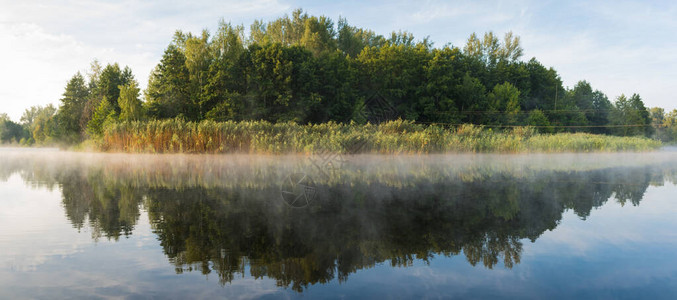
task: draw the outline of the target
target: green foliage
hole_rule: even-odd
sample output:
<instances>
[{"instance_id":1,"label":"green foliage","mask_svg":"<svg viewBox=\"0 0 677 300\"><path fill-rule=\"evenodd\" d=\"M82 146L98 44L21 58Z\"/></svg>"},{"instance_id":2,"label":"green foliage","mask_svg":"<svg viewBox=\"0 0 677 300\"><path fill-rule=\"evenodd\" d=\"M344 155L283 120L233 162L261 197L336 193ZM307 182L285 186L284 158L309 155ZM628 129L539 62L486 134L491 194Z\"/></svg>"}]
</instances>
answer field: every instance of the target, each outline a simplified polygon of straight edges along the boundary
<instances>
[{"instance_id":1,"label":"green foliage","mask_svg":"<svg viewBox=\"0 0 677 300\"><path fill-rule=\"evenodd\" d=\"M350 26L345 19L339 19L337 26L329 18L310 16L299 9L292 14L266 23L257 20L251 27L249 37L245 37L243 28L221 22L214 37L205 31L196 36L178 31L149 80L146 96L146 107L151 118L162 119L182 116L189 120L267 120L273 122L293 121L303 123L364 121L363 107L374 94L380 94L392 109L391 117L428 123L504 125L525 125L530 111L539 108L557 130L605 132L603 127L598 130L579 127L588 125L605 126L610 105L603 94L580 88L570 93L564 88L556 70L544 68L535 58L525 63L520 60L523 51L518 37L508 32L502 40L489 31L481 39L473 34L463 50L449 45L436 50L428 39L416 41L412 34L404 31L393 32L388 39L361 28ZM568 111L585 110L581 113Z\"/></svg>"},{"instance_id":2,"label":"green foliage","mask_svg":"<svg viewBox=\"0 0 677 300\"><path fill-rule=\"evenodd\" d=\"M105 96L101 101L92 118L87 126L87 132L91 135L97 137L102 135L105 126L103 125L113 123L116 118L116 113L114 107Z\"/></svg>"},{"instance_id":3,"label":"green foliage","mask_svg":"<svg viewBox=\"0 0 677 300\"><path fill-rule=\"evenodd\" d=\"M29 129L32 135L34 141L38 144L48 144L54 141L54 137L57 136L57 131L55 117L57 110L55 107L50 104L44 107L39 106L35 107L31 107L29 115L34 115L31 123L30 121ZM26 119L30 118L26 115Z\"/></svg>"},{"instance_id":4,"label":"green foliage","mask_svg":"<svg viewBox=\"0 0 677 300\"><path fill-rule=\"evenodd\" d=\"M419 99L418 108L422 111L418 120L425 122L438 122L455 124L460 122L459 108L457 107L458 97L454 98L455 87L459 85L458 62L458 58L461 54L459 49L455 48L446 47L441 49L433 49L431 53L432 57L425 66L426 78L425 82L419 91Z\"/></svg>"},{"instance_id":5,"label":"green foliage","mask_svg":"<svg viewBox=\"0 0 677 300\"><path fill-rule=\"evenodd\" d=\"M339 18L338 25L337 44L337 48L343 53L354 59L366 47L379 47L384 45L386 41L382 36L376 34L372 31L361 28L350 26L345 18Z\"/></svg>"},{"instance_id":6,"label":"green foliage","mask_svg":"<svg viewBox=\"0 0 677 300\"><path fill-rule=\"evenodd\" d=\"M86 84L83 76L79 72L73 76L66 86L57 115L60 137L64 141L72 143L78 141L80 138L80 134L84 129L80 127L80 123L89 95L89 89Z\"/></svg>"},{"instance_id":7,"label":"green foliage","mask_svg":"<svg viewBox=\"0 0 677 300\"><path fill-rule=\"evenodd\" d=\"M212 62L209 66L209 73L207 77L207 81L200 92L200 112L205 114L205 118L219 120L235 119L244 117L245 113L242 98L238 97L240 92L246 90L246 81L245 65L243 57L245 53L243 35L244 27L234 27L227 23L221 22L219 28L209 46L211 53Z\"/></svg>"},{"instance_id":8,"label":"green foliage","mask_svg":"<svg viewBox=\"0 0 677 300\"><path fill-rule=\"evenodd\" d=\"M384 37L369 30L352 26L341 17L336 24L325 16L310 16L299 8L291 14L268 22L254 21L246 37L244 28L221 21L214 35L204 29L199 35L177 31L150 75L143 101L138 100L138 88L130 69L114 63L103 67L96 60L92 64L88 84L79 72L68 82L57 117L42 120L40 130L35 131L35 111L27 111L25 121L36 141L50 138L72 143L81 140L83 132L100 137L105 120L129 122L146 118L160 120L176 118L198 123L205 120L224 122L258 120L279 123L319 124L329 122L377 123L398 118L419 123L452 126L465 123L503 128L533 125L541 132L584 132L604 134L653 136L652 120L639 95L620 99L613 105L603 93L581 80L571 89L563 87L561 78L553 68L546 68L534 58L526 62L520 60L523 53L520 38L509 32L501 39L491 31L480 37L473 32L463 49L448 45L436 49L428 38L417 40L410 32L398 31ZM661 131L661 138L667 138L669 132Z\"/></svg>"},{"instance_id":9,"label":"green foliage","mask_svg":"<svg viewBox=\"0 0 677 300\"><path fill-rule=\"evenodd\" d=\"M592 126L603 126L609 124L609 114L613 107L613 106L606 96L602 92L593 90L590 84L586 81L579 81L573 89L567 92L568 101L572 103L575 107L583 112L584 116L577 115L578 120L574 120L573 124L588 124ZM592 127L587 131L594 133L609 133L609 129L602 127Z\"/></svg>"},{"instance_id":10,"label":"green foliage","mask_svg":"<svg viewBox=\"0 0 677 300\"><path fill-rule=\"evenodd\" d=\"M656 131L656 137L661 141L670 143L674 144L677 140L677 109L673 110L666 114L662 108L652 108L651 111L653 126Z\"/></svg>"},{"instance_id":11,"label":"green foliage","mask_svg":"<svg viewBox=\"0 0 677 300\"><path fill-rule=\"evenodd\" d=\"M121 68L117 63L108 64L104 67L95 59L87 75L90 82L86 82L84 77L79 72L71 78L67 85L56 116L53 121L58 129L49 133L49 138L55 141L68 144L79 142L91 132L88 127L90 122L95 116L96 111L105 99L111 106L116 115L121 111L119 100L120 96L120 86L124 86L135 80L130 67Z\"/></svg>"},{"instance_id":12,"label":"green foliage","mask_svg":"<svg viewBox=\"0 0 677 300\"><path fill-rule=\"evenodd\" d=\"M12 121L6 114L2 113L0 116L0 143L9 143L16 144L20 142L21 140L25 140L28 135L28 131L24 129L24 127L19 124Z\"/></svg>"},{"instance_id":13,"label":"green foliage","mask_svg":"<svg viewBox=\"0 0 677 300\"><path fill-rule=\"evenodd\" d=\"M251 25L248 38L244 36L244 29L222 22L213 38L205 30L198 36L178 31L151 77L146 91L147 109L151 118L162 119L182 116L190 121L211 120L258 120L307 123L364 121L364 107L375 94L381 95L389 108L388 119L400 118L426 123L497 125L527 125L530 111L538 108L555 131L607 133L612 105L602 92L593 91L589 83L582 81L571 90L564 88L557 72L542 65L534 58L527 62L520 61L523 53L520 38L509 32L501 39L491 31L480 37L473 33L463 49L447 46L436 50L428 39L417 41L412 34L405 31L394 32L386 38L368 30L352 26L340 17L336 26L330 18L311 16L299 9L290 14L266 23L258 20Z\"/></svg>"},{"instance_id":14,"label":"green foliage","mask_svg":"<svg viewBox=\"0 0 677 300\"><path fill-rule=\"evenodd\" d=\"M654 137L659 140L666 143L670 143L674 144L677 140L677 110L673 110L667 113L665 111L663 108L654 107L649 110L651 120L654 131Z\"/></svg>"},{"instance_id":15,"label":"green foliage","mask_svg":"<svg viewBox=\"0 0 677 300\"><path fill-rule=\"evenodd\" d=\"M607 151L645 151L660 148L662 144L658 141L642 137L619 137L581 133L563 133L552 135L538 135L528 141L526 147L537 152L584 152Z\"/></svg>"},{"instance_id":16,"label":"green foliage","mask_svg":"<svg viewBox=\"0 0 677 300\"><path fill-rule=\"evenodd\" d=\"M363 87L366 96L375 91L390 101L401 117L414 120L419 118L420 111L417 100L421 95L421 87L425 86L426 74L425 68L431 56L426 44L420 43L415 45L394 37L395 40L381 47L365 48L356 59L357 64L360 75L360 83Z\"/></svg>"},{"instance_id":17,"label":"green foliage","mask_svg":"<svg viewBox=\"0 0 677 300\"><path fill-rule=\"evenodd\" d=\"M466 73L460 85L456 88L457 98L460 99L460 112L469 112L464 115L464 122L473 123L486 123L487 119L487 116L481 113L488 111L489 106L486 98L486 89L479 79L473 77Z\"/></svg>"},{"instance_id":18,"label":"green foliage","mask_svg":"<svg viewBox=\"0 0 677 300\"><path fill-rule=\"evenodd\" d=\"M120 96L118 102L121 108L120 119L122 121L130 122L131 121L137 121L143 119L144 115L142 104L138 97L139 97L140 91L135 81L133 81L128 84L124 86L120 86Z\"/></svg>"},{"instance_id":19,"label":"green foliage","mask_svg":"<svg viewBox=\"0 0 677 300\"><path fill-rule=\"evenodd\" d=\"M643 151L660 147L661 143L652 139L634 137L630 138L585 134L564 134L546 135L536 134L534 128L518 127L506 132L495 131L472 125L464 125L452 130L436 125L425 126L401 119L376 125L345 124L332 122L319 124L301 125L292 122L282 123L272 123L264 121L222 122L205 121L199 122L188 122L178 119L159 120L105 124L100 147L108 151L149 152L156 153L171 152L194 153L249 153L272 154L295 153L322 153L328 151L339 153L351 153L356 150L345 146L359 144L358 152L375 153L427 153L450 152L577 152L600 151Z\"/></svg>"},{"instance_id":20,"label":"green foliage","mask_svg":"<svg viewBox=\"0 0 677 300\"><path fill-rule=\"evenodd\" d=\"M474 32L468 39L464 48L464 53L469 56L480 61L490 68L495 67L499 62L504 61L514 62L518 61L521 56L523 51L520 44L520 37L513 36L513 32L509 32L505 34L503 43L501 43L496 35L492 32L488 32L484 34L483 39L479 39Z\"/></svg>"},{"instance_id":21,"label":"green foliage","mask_svg":"<svg viewBox=\"0 0 677 300\"><path fill-rule=\"evenodd\" d=\"M105 97L109 101L116 113L120 113L120 107L117 101L120 93L120 86L124 86L134 80L131 70L128 66L123 69L116 63L113 64L108 64L97 77L98 77L95 87L92 91L93 99L96 103Z\"/></svg>"},{"instance_id":22,"label":"green foliage","mask_svg":"<svg viewBox=\"0 0 677 300\"><path fill-rule=\"evenodd\" d=\"M39 106L33 106L25 110L20 119L20 123L24 126L31 132L33 131L36 119L37 119L43 107Z\"/></svg>"},{"instance_id":23,"label":"green foliage","mask_svg":"<svg viewBox=\"0 0 677 300\"><path fill-rule=\"evenodd\" d=\"M518 89L507 81L506 83L495 86L492 92L490 92L488 96L489 108L492 112L497 112L496 116L492 119L498 124L502 124L513 125L517 124L517 118L520 111L520 106L519 99L520 93Z\"/></svg>"},{"instance_id":24,"label":"green foliage","mask_svg":"<svg viewBox=\"0 0 677 300\"><path fill-rule=\"evenodd\" d=\"M247 103L252 113L251 119L262 119L278 122L292 121L303 122L307 117L307 109L314 106L320 99L317 94L313 92L313 87L317 82L313 75L315 71L315 61L312 57L312 53L300 46L285 47L278 43L261 46L254 45L249 48L251 59L251 66L250 79L252 83L250 87L251 102Z\"/></svg>"},{"instance_id":25,"label":"green foliage","mask_svg":"<svg viewBox=\"0 0 677 300\"><path fill-rule=\"evenodd\" d=\"M190 74L186 62L186 57L182 51L175 45L170 45L165 51L160 63L153 71L149 78L148 87L145 93L148 115L154 118L172 118L181 115L188 118L195 117L196 108L194 102L190 100Z\"/></svg>"},{"instance_id":26,"label":"green foliage","mask_svg":"<svg viewBox=\"0 0 677 300\"><path fill-rule=\"evenodd\" d=\"M537 109L530 111L528 116L527 123L528 125L533 126L541 133L552 133L552 129L549 121L545 114L540 110Z\"/></svg>"},{"instance_id":27,"label":"green foliage","mask_svg":"<svg viewBox=\"0 0 677 300\"><path fill-rule=\"evenodd\" d=\"M612 124L619 127L613 129L614 134L622 136L634 136L638 135L651 136L653 132L653 128L651 126L651 119L648 111L641 100L640 95L634 94L629 99L624 95L619 96L616 101L613 109L611 115Z\"/></svg>"}]
</instances>

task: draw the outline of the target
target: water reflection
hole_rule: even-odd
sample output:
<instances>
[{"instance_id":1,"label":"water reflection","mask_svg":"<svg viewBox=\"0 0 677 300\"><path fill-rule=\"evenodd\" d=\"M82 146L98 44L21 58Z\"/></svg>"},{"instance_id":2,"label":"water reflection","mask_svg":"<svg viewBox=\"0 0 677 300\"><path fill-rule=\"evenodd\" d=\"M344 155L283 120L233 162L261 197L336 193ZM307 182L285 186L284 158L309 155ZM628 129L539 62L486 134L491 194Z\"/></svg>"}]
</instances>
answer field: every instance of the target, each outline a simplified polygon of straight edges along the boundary
<instances>
[{"instance_id":1,"label":"water reflection","mask_svg":"<svg viewBox=\"0 0 677 300\"><path fill-rule=\"evenodd\" d=\"M314 176L315 197L310 206L299 208L288 206L281 196L280 181L292 174L316 175L303 157L199 156L146 156L54 153L47 155L17 154L0 157L0 180L18 172L27 183L40 188L61 189L64 212L76 230L89 225L94 241L103 238L114 240L133 234L143 207L165 254L178 273L197 271L206 274L216 273L224 285L246 272L257 278L267 277L276 280L278 285L300 291L309 285L335 280L344 281L354 272L383 263L396 267L409 266L416 260L429 261L434 255L463 256L474 266L511 268L520 262L524 239L535 241L544 231L556 229L565 210L572 210L581 218L587 218L592 210L611 200L623 205L639 205L648 186L677 181L677 170L670 154L655 155L648 161L627 160L625 156L559 156L555 162L552 156L509 156L357 157L327 178Z\"/></svg>"}]
</instances>

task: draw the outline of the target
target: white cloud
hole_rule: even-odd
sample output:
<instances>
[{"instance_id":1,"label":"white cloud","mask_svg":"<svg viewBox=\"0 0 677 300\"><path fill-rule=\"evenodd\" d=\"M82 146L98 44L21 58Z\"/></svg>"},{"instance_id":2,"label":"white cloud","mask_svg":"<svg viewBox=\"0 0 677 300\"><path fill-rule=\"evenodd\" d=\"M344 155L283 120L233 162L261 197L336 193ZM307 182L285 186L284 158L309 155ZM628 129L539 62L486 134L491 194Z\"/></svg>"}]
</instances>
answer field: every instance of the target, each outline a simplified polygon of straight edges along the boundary
<instances>
[{"instance_id":1,"label":"white cloud","mask_svg":"<svg viewBox=\"0 0 677 300\"><path fill-rule=\"evenodd\" d=\"M453 3L441 1L426 1L411 15L411 19L416 22L425 23L442 20L451 21L455 19L461 19L466 22L484 26L501 24L525 17L528 5L525 1L518 1L521 3L511 3L505 6L501 1L495 2L462 1Z\"/></svg>"},{"instance_id":2,"label":"white cloud","mask_svg":"<svg viewBox=\"0 0 677 300\"><path fill-rule=\"evenodd\" d=\"M665 88L674 85L677 72L672 66L677 65L677 58L672 55L674 48L663 46L644 45L640 47L632 46L622 42L615 44L610 44L600 41L597 35L587 32L569 35L551 36L535 34L523 36L525 52L529 57L534 56L545 65L554 67L561 76L566 86L572 87L578 80L587 80L596 88L606 93L612 101L621 94L627 94L639 93L648 106L659 106L672 109L677 107L672 101L671 93Z\"/></svg>"},{"instance_id":3,"label":"white cloud","mask_svg":"<svg viewBox=\"0 0 677 300\"><path fill-rule=\"evenodd\" d=\"M438 47L449 42L461 47L471 32L481 33L491 30L500 35L510 30L521 36L525 51L525 59L535 56L544 64L558 70L567 86L572 86L579 80L585 79L612 98L621 93L640 93L647 105L677 108L670 89L675 84L677 59L673 54L677 49L677 41L673 38L677 32L676 5L670 2L608 1L597 2L581 1L544 3L540 1L524 0L518 2L490 1L462 1L458 2L430 1L415 3L400 1L321 3L303 3L283 0L227 1L146 1L124 0L114 2L75 0L47 1L16 1L0 0L0 55L6 60L0 70L0 111L9 113L16 121L24 109L32 105L58 102L66 82L77 71L86 69L95 57L104 63L115 62L130 66L143 88L152 68L158 61L175 30L196 32L206 28L214 30L220 19L247 26L255 19L271 20L300 7L315 15L326 15L336 20L339 15L346 17L351 24L372 29L383 35L395 30L407 30L419 37L430 36Z\"/></svg>"},{"instance_id":4,"label":"white cloud","mask_svg":"<svg viewBox=\"0 0 677 300\"><path fill-rule=\"evenodd\" d=\"M579 80L586 80L592 83L593 87L606 93L612 100L622 93L626 94L639 93L648 106L660 106L670 109L677 108L669 87L675 85L677 59L673 54L677 49L677 42L673 37L677 31L676 6L669 2L648 3L636 1L577 1L553 3L543 3L539 1L522 1L518 3L505 3L501 1L481 2L456 2L452 4L439 1L427 1L407 16L405 28L416 28L418 33L430 34L438 46L450 42L461 47L470 33L492 31L500 35L505 32L512 31L521 37L525 54L524 59L535 57L547 67L553 66L562 77L565 85L571 87Z\"/></svg>"},{"instance_id":5,"label":"white cloud","mask_svg":"<svg viewBox=\"0 0 677 300\"><path fill-rule=\"evenodd\" d=\"M70 0L66 1L0 1L0 39L4 41L0 46L0 54L5 60L0 71L0 111L8 113L16 122L25 109L34 105L57 104L67 81L78 71L85 72L92 60L96 58L103 64L117 62L123 66L127 65L131 67L142 88L146 85L148 76L154 65L158 63L164 49L177 29L195 32L205 28L215 29L220 18L247 25L256 18L279 16L290 8L273 0L262 0L245 2L235 1L210 1L196 2L174 1L121 1L115 2Z\"/></svg>"},{"instance_id":6,"label":"white cloud","mask_svg":"<svg viewBox=\"0 0 677 300\"><path fill-rule=\"evenodd\" d=\"M10 25L0 24L0 37L5 43L0 44L0 54L5 60L0 71L0 80L3 84L0 90L0 99L3 111L7 111L13 119L18 119L19 114L30 105L51 103L58 99L67 79L79 68L87 65L89 58L81 59L84 57L98 52L69 36L62 34L50 34L38 25L30 23L15 23Z\"/></svg>"},{"instance_id":7,"label":"white cloud","mask_svg":"<svg viewBox=\"0 0 677 300\"><path fill-rule=\"evenodd\" d=\"M0 249L3 249L3 253L0 257L0 275L3 269L8 269L14 271L29 271L34 270L52 258L68 256L82 251L83 246L92 242L89 235L78 233L66 219L63 214L54 213L62 210L60 199L61 191L41 189L37 190L29 189L18 174L14 174L5 182L0 182L0 199L2 199L3 208L0 212L0 228L5 229L0 236ZM41 247L36 247L36 243L40 243ZM51 245L45 248L44 245Z\"/></svg>"}]
</instances>

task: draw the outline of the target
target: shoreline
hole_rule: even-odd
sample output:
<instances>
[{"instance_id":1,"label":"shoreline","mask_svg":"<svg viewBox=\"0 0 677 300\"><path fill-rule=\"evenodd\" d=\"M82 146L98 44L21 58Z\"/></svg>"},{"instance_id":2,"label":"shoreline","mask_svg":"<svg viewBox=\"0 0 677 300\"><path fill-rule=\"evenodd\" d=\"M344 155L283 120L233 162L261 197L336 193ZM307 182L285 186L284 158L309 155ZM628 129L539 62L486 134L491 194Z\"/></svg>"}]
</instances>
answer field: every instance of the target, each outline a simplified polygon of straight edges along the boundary
<instances>
[{"instance_id":1,"label":"shoreline","mask_svg":"<svg viewBox=\"0 0 677 300\"><path fill-rule=\"evenodd\" d=\"M223 122L204 121L200 122L189 122L174 120L120 123L109 126L100 139L87 141L80 145L107 152L152 153L213 153L286 154L356 154L360 153L377 154L478 153L534 153L647 151L659 149L663 144L659 141L643 137L626 137L585 133L538 133L534 127L517 127L502 131L494 130L482 126L466 124L455 127L419 124L409 121L395 120L376 125L368 124L364 125L336 123L301 125L294 123L271 123L263 121Z\"/></svg>"},{"instance_id":2,"label":"shoreline","mask_svg":"<svg viewBox=\"0 0 677 300\"><path fill-rule=\"evenodd\" d=\"M346 124L333 122L308 125L301 125L294 123L271 123L263 121L223 122L204 121L200 122L190 122L174 120L134 122L112 124L101 136L90 138L76 144L55 144L35 145L5 144L0 147L22 149L60 149L82 152L166 154L173 153L198 154L310 155L336 155L369 154L396 155L409 154L416 155L439 154L515 154L562 153L601 153L657 151L664 148L671 149L676 146L641 136L619 136L585 133L538 133L534 127L517 127L500 131L482 126L466 124L455 127L446 127L435 125L425 125L399 120L373 125Z\"/></svg>"}]
</instances>

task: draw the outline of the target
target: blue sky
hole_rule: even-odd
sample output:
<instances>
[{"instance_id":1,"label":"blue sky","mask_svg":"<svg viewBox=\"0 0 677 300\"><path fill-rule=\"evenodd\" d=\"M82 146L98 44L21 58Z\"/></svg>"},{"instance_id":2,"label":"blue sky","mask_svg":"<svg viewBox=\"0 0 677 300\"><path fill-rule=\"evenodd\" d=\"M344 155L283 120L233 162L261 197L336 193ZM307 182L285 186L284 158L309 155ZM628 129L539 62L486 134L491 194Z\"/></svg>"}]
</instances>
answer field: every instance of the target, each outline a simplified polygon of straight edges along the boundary
<instances>
[{"instance_id":1,"label":"blue sky","mask_svg":"<svg viewBox=\"0 0 677 300\"><path fill-rule=\"evenodd\" d=\"M312 15L324 15L336 20L343 15L351 25L372 29L380 34L387 34L394 30L408 30L418 38L429 36L437 47L450 43L460 47L472 32L483 33L490 30L500 35L510 30L521 37L525 61L534 56L545 65L557 69L566 86L570 87L583 78L614 100L620 94L639 93L648 107L659 106L671 110L677 108L671 87L677 86L677 3L670 1L355 1L286 1L282 0L222 1L84 1L80 0L26 1L0 0L0 55L2 62L0 70L0 112L7 112L13 120L18 120L24 109L33 105L58 104L67 80L78 71L85 72L94 58L104 63L115 62L131 67L141 86L145 87L149 72L158 61L176 29L195 32L205 29L214 30L220 18L247 27L256 19L271 20L301 7Z\"/></svg>"}]
</instances>

